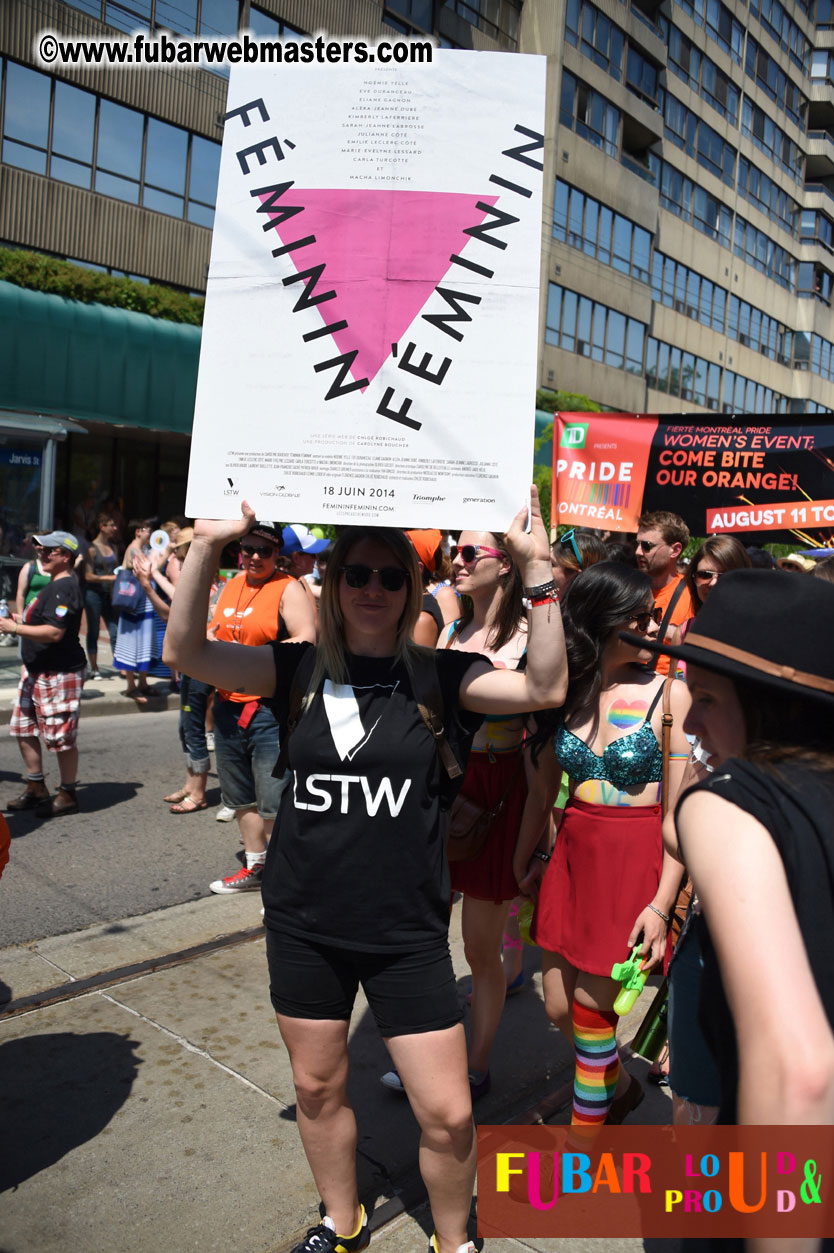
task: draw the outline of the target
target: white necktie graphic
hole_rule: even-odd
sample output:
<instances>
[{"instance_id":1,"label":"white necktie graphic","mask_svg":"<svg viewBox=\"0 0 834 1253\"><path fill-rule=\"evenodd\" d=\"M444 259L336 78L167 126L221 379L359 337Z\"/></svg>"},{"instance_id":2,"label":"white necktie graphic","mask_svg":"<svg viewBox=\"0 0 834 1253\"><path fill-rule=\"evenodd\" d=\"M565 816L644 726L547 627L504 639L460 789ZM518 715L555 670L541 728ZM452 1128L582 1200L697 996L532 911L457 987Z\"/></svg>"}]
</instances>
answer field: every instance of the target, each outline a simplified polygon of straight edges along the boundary
<instances>
[{"instance_id":1,"label":"white necktie graphic","mask_svg":"<svg viewBox=\"0 0 834 1253\"><path fill-rule=\"evenodd\" d=\"M382 715L366 730L362 724L358 703L352 686L348 685L335 684L326 678L323 687L323 702L336 749L341 761L352 760L361 747L369 740Z\"/></svg>"}]
</instances>

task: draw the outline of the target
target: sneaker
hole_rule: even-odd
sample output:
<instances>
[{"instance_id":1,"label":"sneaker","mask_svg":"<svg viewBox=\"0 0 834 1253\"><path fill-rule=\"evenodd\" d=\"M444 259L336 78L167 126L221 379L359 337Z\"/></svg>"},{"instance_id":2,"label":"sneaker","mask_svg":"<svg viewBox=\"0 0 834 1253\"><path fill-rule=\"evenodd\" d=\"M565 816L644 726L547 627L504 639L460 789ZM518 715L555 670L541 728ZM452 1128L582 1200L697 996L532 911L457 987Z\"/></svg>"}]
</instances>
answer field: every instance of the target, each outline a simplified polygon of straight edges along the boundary
<instances>
[{"instance_id":1,"label":"sneaker","mask_svg":"<svg viewBox=\"0 0 834 1253\"><path fill-rule=\"evenodd\" d=\"M393 1069L381 1075L380 1080L381 1084L390 1090L401 1094L405 1094L405 1089L401 1079L396 1069Z\"/></svg>"},{"instance_id":2,"label":"sneaker","mask_svg":"<svg viewBox=\"0 0 834 1253\"><path fill-rule=\"evenodd\" d=\"M478 1253L475 1244L470 1241L458 1247L457 1253ZM438 1246L436 1240L436 1235L433 1233L430 1239L428 1249L428 1253L438 1253Z\"/></svg>"},{"instance_id":3,"label":"sneaker","mask_svg":"<svg viewBox=\"0 0 834 1253\"><path fill-rule=\"evenodd\" d=\"M368 1247L370 1238L367 1214L363 1205L362 1210L362 1224L357 1234L351 1237L347 1237L337 1234L332 1220L326 1215L319 1225L309 1229L304 1240L292 1249L290 1253L355 1253Z\"/></svg>"},{"instance_id":4,"label":"sneaker","mask_svg":"<svg viewBox=\"0 0 834 1253\"><path fill-rule=\"evenodd\" d=\"M98 669L90 669L87 673L87 679L95 681L100 680L104 677Z\"/></svg>"},{"instance_id":5,"label":"sneaker","mask_svg":"<svg viewBox=\"0 0 834 1253\"><path fill-rule=\"evenodd\" d=\"M218 894L231 894L260 889L262 880L264 865L260 863L250 868L243 866L235 874L216 880L209 885L209 891Z\"/></svg>"},{"instance_id":6,"label":"sneaker","mask_svg":"<svg viewBox=\"0 0 834 1253\"><path fill-rule=\"evenodd\" d=\"M215 816L215 820L219 822L228 822L233 820L235 816L235 810L224 805L219 808Z\"/></svg>"},{"instance_id":7,"label":"sneaker","mask_svg":"<svg viewBox=\"0 0 834 1253\"><path fill-rule=\"evenodd\" d=\"M205 738L206 738L207 751L215 751L215 737L213 732L206 732Z\"/></svg>"}]
</instances>

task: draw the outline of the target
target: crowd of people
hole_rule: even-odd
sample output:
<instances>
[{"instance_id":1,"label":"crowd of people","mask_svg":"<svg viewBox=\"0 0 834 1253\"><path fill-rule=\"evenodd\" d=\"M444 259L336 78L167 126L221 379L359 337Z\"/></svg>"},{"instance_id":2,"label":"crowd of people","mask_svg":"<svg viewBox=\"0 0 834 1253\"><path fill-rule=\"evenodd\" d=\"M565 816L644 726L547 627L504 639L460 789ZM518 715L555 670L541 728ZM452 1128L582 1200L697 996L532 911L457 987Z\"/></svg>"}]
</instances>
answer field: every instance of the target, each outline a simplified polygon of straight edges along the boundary
<instances>
[{"instance_id":1,"label":"crowd of people","mask_svg":"<svg viewBox=\"0 0 834 1253\"><path fill-rule=\"evenodd\" d=\"M27 788L6 808L56 814L75 812L79 699L86 672L98 669L99 622L111 623L114 659L140 702L151 658L159 654L180 686L185 781L165 799L175 815L204 811L212 743L224 807L236 820L243 849L241 867L209 884L215 894L262 891L271 998L294 1073L298 1127L325 1213L293 1253L353 1253L369 1244L368 1217L356 1185L356 1122L347 1091L347 1029L360 985L394 1065L380 1080L408 1097L421 1129L420 1165L435 1221L429 1253L472 1253L466 1230L476 1168L472 1107L491 1087L489 1057L507 996L524 982L517 922L520 906L535 905L530 935L541 950L544 1011L575 1049L572 1125L578 1138L633 1115L645 1095L618 1034L612 968L636 950L643 970L669 973L669 1043L654 1076L671 1087L675 1122L828 1123L834 1119L834 980L826 946L834 939L834 671L829 641L834 612L834 558L809 565L801 553L778 561L730 536L710 536L693 551L684 520L665 511L643 515L634 540L575 529L550 542L533 489L529 530L523 509L504 534L466 530L452 542L440 530L345 528L332 543L304 526L258 521L246 506L239 522L166 523L167 544L150 545L150 521L138 522L122 556L112 519L100 513L87 551L66 531L33 537L37 554L20 590L18 611L0 630L20 637L24 670L11 729L23 753ZM468 1038L448 946L450 907L458 897L471 987ZM140 589L135 605L115 619L108 594L129 566ZM44 789L41 743L57 754L62 785L54 798ZM688 877L686 919L678 937L670 926ZM238 572L217 585L223 553L237 552ZM738 923L754 904L770 938ZM82 609L87 613L87 655L79 643Z\"/></svg>"}]
</instances>

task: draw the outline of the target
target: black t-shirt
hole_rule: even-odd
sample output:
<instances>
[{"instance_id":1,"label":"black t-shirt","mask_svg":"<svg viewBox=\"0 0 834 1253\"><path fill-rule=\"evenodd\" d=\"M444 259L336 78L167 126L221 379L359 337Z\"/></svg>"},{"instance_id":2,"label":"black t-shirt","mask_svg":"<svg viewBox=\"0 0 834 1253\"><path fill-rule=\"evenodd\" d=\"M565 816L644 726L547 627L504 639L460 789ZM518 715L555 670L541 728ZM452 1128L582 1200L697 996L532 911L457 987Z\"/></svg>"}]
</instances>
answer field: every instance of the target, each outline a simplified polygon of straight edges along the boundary
<instances>
[{"instance_id":1,"label":"black t-shirt","mask_svg":"<svg viewBox=\"0 0 834 1253\"><path fill-rule=\"evenodd\" d=\"M441 788L445 775L434 741L418 711L407 669L391 659L347 655L349 685L335 686L328 679L298 722L289 742L291 781L284 794L274 836L269 845L263 884L266 925L337 947L377 952L420 949L447 935L449 922L450 884L445 849L446 822L441 807ZM464 772L472 739L483 718L459 708L459 685L470 666L485 659L474 653L438 652L436 658L447 737ZM293 674L310 644L275 644L277 687L273 703L284 736Z\"/></svg>"},{"instance_id":2,"label":"black t-shirt","mask_svg":"<svg viewBox=\"0 0 834 1253\"><path fill-rule=\"evenodd\" d=\"M713 775L689 791L706 788L753 816L770 834L780 854L811 969L827 1016L834 1027L834 963L830 960L834 947L834 775L794 762L780 763L777 771L740 759L731 759ZM693 919L703 945L704 967L699 1010L700 1022L721 1069L722 1098L718 1122L735 1123L739 1071L735 1031L705 915L698 915ZM768 942L767 919L755 914L737 919L739 927L756 927L765 948Z\"/></svg>"},{"instance_id":3,"label":"black t-shirt","mask_svg":"<svg viewBox=\"0 0 834 1253\"><path fill-rule=\"evenodd\" d=\"M57 642L50 642L21 635L21 652L23 663L31 674L72 672L82 670L86 664L86 657L78 638L83 608L83 597L77 578L71 574L50 582L26 608L23 621L31 625L51 625L64 629L63 638Z\"/></svg>"}]
</instances>

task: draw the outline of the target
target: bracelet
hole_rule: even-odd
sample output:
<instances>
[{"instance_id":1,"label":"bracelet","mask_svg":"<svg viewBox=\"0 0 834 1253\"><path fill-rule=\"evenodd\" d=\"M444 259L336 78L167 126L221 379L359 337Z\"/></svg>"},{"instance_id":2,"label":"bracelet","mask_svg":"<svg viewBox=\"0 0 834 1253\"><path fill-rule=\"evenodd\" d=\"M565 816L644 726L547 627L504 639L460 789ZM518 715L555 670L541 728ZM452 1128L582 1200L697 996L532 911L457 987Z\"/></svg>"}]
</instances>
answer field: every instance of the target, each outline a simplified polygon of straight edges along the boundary
<instances>
[{"instance_id":1,"label":"bracelet","mask_svg":"<svg viewBox=\"0 0 834 1253\"><path fill-rule=\"evenodd\" d=\"M555 581L552 579L542 584L531 587L524 587L524 595L531 600L553 592L557 592Z\"/></svg>"},{"instance_id":2,"label":"bracelet","mask_svg":"<svg viewBox=\"0 0 834 1253\"><path fill-rule=\"evenodd\" d=\"M554 589L551 593L528 600L528 604L530 608L538 607L546 604L549 605L559 602L558 592Z\"/></svg>"},{"instance_id":3,"label":"bracelet","mask_svg":"<svg viewBox=\"0 0 834 1253\"><path fill-rule=\"evenodd\" d=\"M668 927L671 920L669 916L654 905L649 903L647 907L660 917L661 917Z\"/></svg>"},{"instance_id":4,"label":"bracelet","mask_svg":"<svg viewBox=\"0 0 834 1253\"><path fill-rule=\"evenodd\" d=\"M551 858L551 855L538 848L533 851L531 856L541 861L546 864L550 862Z\"/></svg>"}]
</instances>

